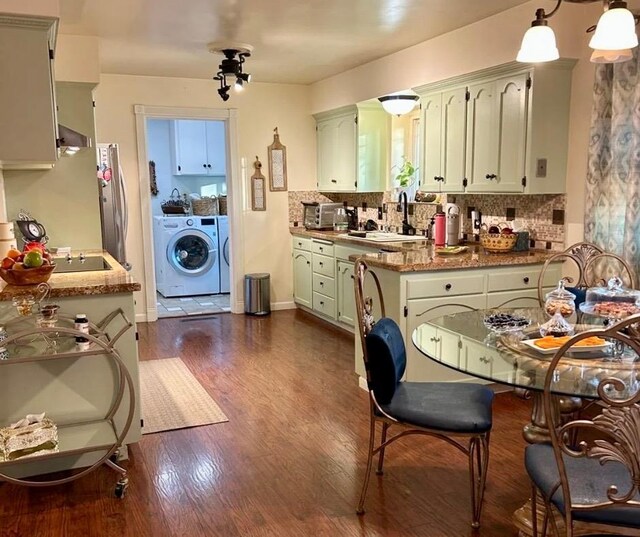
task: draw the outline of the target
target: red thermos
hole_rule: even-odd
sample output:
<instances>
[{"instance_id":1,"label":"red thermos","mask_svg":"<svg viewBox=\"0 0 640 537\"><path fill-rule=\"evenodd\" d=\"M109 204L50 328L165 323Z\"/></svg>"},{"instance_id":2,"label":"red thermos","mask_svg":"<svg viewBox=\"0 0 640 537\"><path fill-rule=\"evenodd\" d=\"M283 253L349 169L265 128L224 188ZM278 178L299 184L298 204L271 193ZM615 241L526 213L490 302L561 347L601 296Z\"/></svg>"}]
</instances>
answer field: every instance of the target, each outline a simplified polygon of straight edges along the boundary
<instances>
[{"instance_id":1,"label":"red thermos","mask_svg":"<svg viewBox=\"0 0 640 537\"><path fill-rule=\"evenodd\" d=\"M445 213L441 212L435 214L435 224L434 241L436 247L445 246L446 240L446 230Z\"/></svg>"}]
</instances>

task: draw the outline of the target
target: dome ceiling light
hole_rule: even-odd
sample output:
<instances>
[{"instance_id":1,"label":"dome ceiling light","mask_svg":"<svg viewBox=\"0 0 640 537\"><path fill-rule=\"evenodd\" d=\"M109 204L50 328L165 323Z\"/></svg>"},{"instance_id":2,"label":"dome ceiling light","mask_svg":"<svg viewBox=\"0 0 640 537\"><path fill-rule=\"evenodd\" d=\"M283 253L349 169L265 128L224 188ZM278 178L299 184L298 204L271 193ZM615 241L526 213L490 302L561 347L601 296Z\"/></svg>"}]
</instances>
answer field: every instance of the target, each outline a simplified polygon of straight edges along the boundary
<instances>
[{"instance_id":1,"label":"dome ceiling light","mask_svg":"<svg viewBox=\"0 0 640 537\"><path fill-rule=\"evenodd\" d=\"M419 99L419 95L405 94L399 94L395 95L389 95L377 98L378 99L385 111L393 115L401 116L412 111L415 107Z\"/></svg>"},{"instance_id":2,"label":"dome ceiling light","mask_svg":"<svg viewBox=\"0 0 640 537\"><path fill-rule=\"evenodd\" d=\"M251 56L252 46L244 44L228 44L210 43L208 46L209 52L223 54L224 58L218 66L219 70L212 79L220 82L218 93L222 100L226 102L229 98L229 91L232 85L236 91L242 91L245 84L251 82L251 75L244 72L243 68L246 58Z\"/></svg>"},{"instance_id":3,"label":"dome ceiling light","mask_svg":"<svg viewBox=\"0 0 640 537\"><path fill-rule=\"evenodd\" d=\"M590 60L595 63L617 63L631 59L632 55L632 49L638 46L638 40L635 29L638 19L627 9L627 2L619 0L604 0L604 13L600 18L597 25L590 28L586 32L595 32L588 46L594 50ZM554 32L548 25L548 21L559 9L563 1L573 3L592 3L599 0L557 0L556 7L547 14L543 8L536 9L536 17L523 37L521 48L517 56L517 61L529 63L547 62L557 60L559 56Z\"/></svg>"}]
</instances>

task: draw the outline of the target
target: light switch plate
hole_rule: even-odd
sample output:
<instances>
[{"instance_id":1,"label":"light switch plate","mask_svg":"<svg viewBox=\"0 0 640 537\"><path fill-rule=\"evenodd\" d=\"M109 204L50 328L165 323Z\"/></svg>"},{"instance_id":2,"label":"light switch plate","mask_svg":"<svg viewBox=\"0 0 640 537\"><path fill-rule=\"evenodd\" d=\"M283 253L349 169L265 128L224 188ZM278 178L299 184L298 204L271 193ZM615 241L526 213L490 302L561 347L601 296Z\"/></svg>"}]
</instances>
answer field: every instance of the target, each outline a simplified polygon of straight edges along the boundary
<instances>
[{"instance_id":1,"label":"light switch plate","mask_svg":"<svg viewBox=\"0 0 640 537\"><path fill-rule=\"evenodd\" d=\"M536 177L543 178L547 176L547 159L545 158L544 158L537 159L536 173Z\"/></svg>"}]
</instances>

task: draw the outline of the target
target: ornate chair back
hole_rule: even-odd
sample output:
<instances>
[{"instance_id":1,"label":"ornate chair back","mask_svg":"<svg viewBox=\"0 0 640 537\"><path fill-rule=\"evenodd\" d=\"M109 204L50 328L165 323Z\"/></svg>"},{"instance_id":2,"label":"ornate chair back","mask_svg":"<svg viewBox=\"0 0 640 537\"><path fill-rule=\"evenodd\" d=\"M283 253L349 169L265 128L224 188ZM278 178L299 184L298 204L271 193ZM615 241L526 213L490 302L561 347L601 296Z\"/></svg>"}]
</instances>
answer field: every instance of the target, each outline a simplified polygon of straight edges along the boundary
<instances>
[{"instance_id":1,"label":"ornate chair back","mask_svg":"<svg viewBox=\"0 0 640 537\"><path fill-rule=\"evenodd\" d=\"M570 528L574 512L596 510L614 506L635 507L640 508L640 383L636 378L636 371L623 371L615 378L605 378L600 381L597 390L603 412L592 419L577 419L566 422L558 422L557 397L553 392L554 383L562 369L562 359L572 345L591 336L603 337L627 352L634 352L640 357L640 341L632 327L640 322L640 313L607 328L590 330L580 333L572 338L558 350L551 361L546 375L543 395L545 412L549 420L549 427L554 454L559 473L561 490L565 507L566 528ZM594 497L599 499L598 503L580 504L572 502L572 493L567 468L570 458L586 458L598 460L602 465L615 464L616 482L604 485L602 490L593 491ZM640 510L637 511L636 520L640 521Z\"/></svg>"},{"instance_id":2,"label":"ornate chair back","mask_svg":"<svg viewBox=\"0 0 640 537\"><path fill-rule=\"evenodd\" d=\"M626 285L635 289L635 278L633 272L625 260L615 254L606 252L597 245L585 242L581 242L570 246L565 250L550 257L544 264L538 280L538 297L540 304L544 303L544 291L545 275L551 264L561 261L571 261L571 265L578 270L577 280L570 276L562 277L573 289L569 288L578 295L577 301L582 302L585 298L578 296L588 288L603 283L608 279L602 272L612 265L620 264L620 276ZM599 271L599 275L594 274Z\"/></svg>"}]
</instances>

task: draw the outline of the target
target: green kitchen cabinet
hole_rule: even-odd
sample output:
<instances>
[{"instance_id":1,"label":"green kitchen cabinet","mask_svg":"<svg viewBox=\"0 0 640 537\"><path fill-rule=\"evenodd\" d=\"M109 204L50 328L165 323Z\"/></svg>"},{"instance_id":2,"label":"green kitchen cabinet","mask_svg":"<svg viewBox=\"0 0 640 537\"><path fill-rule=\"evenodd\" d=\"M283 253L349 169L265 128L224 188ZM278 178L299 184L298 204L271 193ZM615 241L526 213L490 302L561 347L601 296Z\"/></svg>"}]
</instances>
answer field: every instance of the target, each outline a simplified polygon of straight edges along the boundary
<instances>
[{"instance_id":1,"label":"green kitchen cabinet","mask_svg":"<svg viewBox=\"0 0 640 537\"><path fill-rule=\"evenodd\" d=\"M337 305L338 311L337 316L337 320L352 327L355 326L356 311L355 304L354 276L354 263L343 261L337 261Z\"/></svg>"},{"instance_id":2,"label":"green kitchen cabinet","mask_svg":"<svg viewBox=\"0 0 640 537\"><path fill-rule=\"evenodd\" d=\"M293 260L294 286L294 302L310 308L312 307L312 268L311 264L312 256L311 252L297 249L294 249L292 254Z\"/></svg>"},{"instance_id":3,"label":"green kitchen cabinet","mask_svg":"<svg viewBox=\"0 0 640 537\"><path fill-rule=\"evenodd\" d=\"M386 190L389 171L390 133L390 117L378 103L365 103L355 106L350 106L316 115L317 147L317 189L322 192L382 192Z\"/></svg>"}]
</instances>

